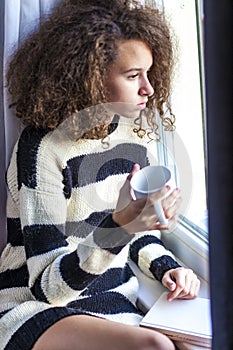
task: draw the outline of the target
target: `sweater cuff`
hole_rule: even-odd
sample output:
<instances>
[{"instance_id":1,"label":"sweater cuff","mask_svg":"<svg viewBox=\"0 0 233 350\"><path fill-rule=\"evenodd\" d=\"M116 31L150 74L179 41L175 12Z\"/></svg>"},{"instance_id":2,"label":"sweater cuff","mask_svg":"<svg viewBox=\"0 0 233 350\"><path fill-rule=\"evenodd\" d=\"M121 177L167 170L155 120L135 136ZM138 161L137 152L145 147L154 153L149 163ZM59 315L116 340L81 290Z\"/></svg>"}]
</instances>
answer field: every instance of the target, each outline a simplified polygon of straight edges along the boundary
<instances>
[{"instance_id":1,"label":"sweater cuff","mask_svg":"<svg viewBox=\"0 0 233 350\"><path fill-rule=\"evenodd\" d=\"M173 258L167 255L164 255L152 261L150 267L150 271L154 276L155 278L161 282L164 274L167 271L171 269L175 269L176 268L181 267Z\"/></svg>"},{"instance_id":2,"label":"sweater cuff","mask_svg":"<svg viewBox=\"0 0 233 350\"><path fill-rule=\"evenodd\" d=\"M104 219L95 230L93 236L94 234L94 241L100 248L105 249L109 251L114 254L118 254L125 245L129 243L134 236L133 234L129 234L121 227L113 221L112 214L107 215Z\"/></svg>"}]
</instances>

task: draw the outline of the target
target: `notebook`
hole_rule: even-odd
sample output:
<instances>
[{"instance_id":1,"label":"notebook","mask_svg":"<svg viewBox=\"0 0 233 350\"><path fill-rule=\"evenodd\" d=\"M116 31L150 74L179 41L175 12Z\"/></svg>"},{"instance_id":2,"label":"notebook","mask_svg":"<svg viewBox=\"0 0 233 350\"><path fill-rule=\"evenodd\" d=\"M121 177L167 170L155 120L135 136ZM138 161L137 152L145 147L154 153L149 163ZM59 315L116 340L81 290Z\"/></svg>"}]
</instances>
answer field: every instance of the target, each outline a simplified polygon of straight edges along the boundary
<instances>
[{"instance_id":1,"label":"notebook","mask_svg":"<svg viewBox=\"0 0 233 350\"><path fill-rule=\"evenodd\" d=\"M164 292L144 317L139 326L148 327L157 330L166 335L173 340L180 341L209 348L211 347L212 332L211 325L210 302L211 300L199 297L191 300L179 300L177 299L170 302L167 301L167 292Z\"/></svg>"}]
</instances>

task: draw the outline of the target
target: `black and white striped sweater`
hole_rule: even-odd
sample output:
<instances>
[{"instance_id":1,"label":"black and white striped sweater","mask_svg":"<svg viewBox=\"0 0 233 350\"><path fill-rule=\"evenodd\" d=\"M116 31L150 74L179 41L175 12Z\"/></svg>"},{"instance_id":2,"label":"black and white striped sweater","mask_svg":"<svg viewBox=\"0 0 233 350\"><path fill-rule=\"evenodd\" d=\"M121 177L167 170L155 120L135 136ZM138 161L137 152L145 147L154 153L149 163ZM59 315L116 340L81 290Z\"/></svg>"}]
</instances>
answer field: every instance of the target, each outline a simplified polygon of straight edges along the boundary
<instances>
[{"instance_id":1,"label":"black and white striped sweater","mask_svg":"<svg viewBox=\"0 0 233 350\"><path fill-rule=\"evenodd\" d=\"M69 315L85 313L128 324L137 325L143 316L136 306L138 282L127 262L128 258L132 259L144 273L153 278L160 280L166 270L179 266L154 233L147 232L129 235L112 221L111 213L115 206L120 188L134 163L139 163L141 167L148 165L153 157L153 149L148 151L148 146L144 140L137 137L132 131L129 120L124 119L111 124L108 147L104 147L100 140L85 140L73 141L60 129L50 132L30 127L24 129L15 147L7 174L8 192L7 212L8 220L8 243L2 254L0 261L0 349L30 349L40 334L56 321Z\"/></svg>"}]
</instances>

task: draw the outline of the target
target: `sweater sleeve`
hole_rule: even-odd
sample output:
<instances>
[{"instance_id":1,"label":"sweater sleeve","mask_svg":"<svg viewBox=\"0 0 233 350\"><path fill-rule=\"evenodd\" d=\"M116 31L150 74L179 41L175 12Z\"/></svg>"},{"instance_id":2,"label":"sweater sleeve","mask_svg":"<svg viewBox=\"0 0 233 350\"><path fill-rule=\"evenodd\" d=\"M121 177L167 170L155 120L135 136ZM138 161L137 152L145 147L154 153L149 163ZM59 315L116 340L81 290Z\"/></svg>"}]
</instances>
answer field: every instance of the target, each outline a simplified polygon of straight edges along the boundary
<instances>
[{"instance_id":1,"label":"sweater sleeve","mask_svg":"<svg viewBox=\"0 0 233 350\"><path fill-rule=\"evenodd\" d=\"M142 233L135 236L130 245L129 256L132 260L140 269L144 273L148 276L156 279L160 281L162 280L164 273L168 270L179 267L181 266L176 262L174 257L171 251L167 250L164 245L162 241L155 235L149 231L142 234Z\"/></svg>"}]
</instances>

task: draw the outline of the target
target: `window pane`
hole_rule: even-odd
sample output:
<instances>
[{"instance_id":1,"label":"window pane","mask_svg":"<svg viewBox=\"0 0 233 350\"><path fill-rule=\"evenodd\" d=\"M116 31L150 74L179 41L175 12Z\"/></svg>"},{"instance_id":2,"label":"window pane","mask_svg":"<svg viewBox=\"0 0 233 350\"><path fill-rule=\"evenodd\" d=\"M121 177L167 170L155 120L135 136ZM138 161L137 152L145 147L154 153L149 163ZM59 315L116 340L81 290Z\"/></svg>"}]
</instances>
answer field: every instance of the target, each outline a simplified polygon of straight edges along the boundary
<instances>
[{"instance_id":1,"label":"window pane","mask_svg":"<svg viewBox=\"0 0 233 350\"><path fill-rule=\"evenodd\" d=\"M177 61L175 71L173 91L171 99L171 103L173 111L176 116L176 132L173 134L163 133L163 144L159 146L161 151L164 155L164 163L171 167L174 161L177 165L177 169L176 180L182 191L184 199L182 214L185 218L186 223L191 225L196 228L200 227L200 231L203 235L207 230L206 184L205 165L206 161L205 156L205 130L204 115L205 110L204 106L202 57L199 33L203 32L200 29L201 8L199 1L189 0L183 1L163 0L166 15L175 33L176 39L178 45L177 52Z\"/></svg>"}]
</instances>

